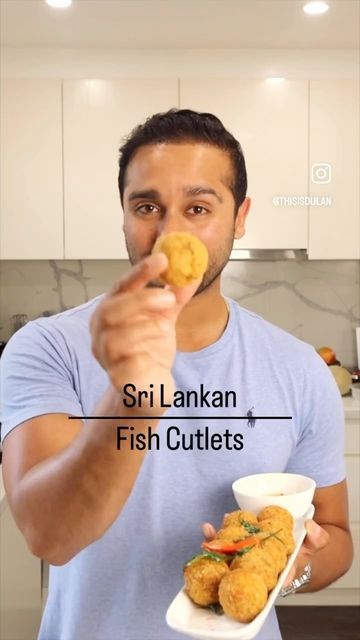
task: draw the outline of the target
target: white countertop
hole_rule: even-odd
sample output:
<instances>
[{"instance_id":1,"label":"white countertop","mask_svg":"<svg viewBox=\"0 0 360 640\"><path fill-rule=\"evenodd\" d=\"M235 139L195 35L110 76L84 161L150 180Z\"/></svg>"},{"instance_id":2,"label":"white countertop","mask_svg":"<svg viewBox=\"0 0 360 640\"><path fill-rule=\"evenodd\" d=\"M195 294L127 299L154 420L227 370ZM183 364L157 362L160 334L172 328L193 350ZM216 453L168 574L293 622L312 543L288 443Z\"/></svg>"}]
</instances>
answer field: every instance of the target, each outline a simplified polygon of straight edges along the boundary
<instances>
[{"instance_id":1,"label":"white countertop","mask_svg":"<svg viewBox=\"0 0 360 640\"><path fill-rule=\"evenodd\" d=\"M345 418L352 419L358 419L360 422L360 401L350 396L342 398L344 408Z\"/></svg>"}]
</instances>

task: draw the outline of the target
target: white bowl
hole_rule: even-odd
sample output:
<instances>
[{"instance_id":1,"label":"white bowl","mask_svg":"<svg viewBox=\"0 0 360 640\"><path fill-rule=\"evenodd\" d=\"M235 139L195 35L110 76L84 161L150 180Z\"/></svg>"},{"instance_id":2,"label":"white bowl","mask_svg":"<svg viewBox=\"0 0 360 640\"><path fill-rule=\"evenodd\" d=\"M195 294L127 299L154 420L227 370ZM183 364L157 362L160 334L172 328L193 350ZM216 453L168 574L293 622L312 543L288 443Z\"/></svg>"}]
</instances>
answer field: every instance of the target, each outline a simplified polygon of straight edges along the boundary
<instances>
[{"instance_id":1,"label":"white bowl","mask_svg":"<svg viewBox=\"0 0 360 640\"><path fill-rule=\"evenodd\" d=\"M314 495L316 484L314 480L306 476L287 473L264 473L244 477L237 480L233 483L232 487L236 502L241 509L253 512L256 516L264 507L271 505L277 505L283 507L289 511L295 519L302 517L309 507L312 501Z\"/></svg>"}]
</instances>

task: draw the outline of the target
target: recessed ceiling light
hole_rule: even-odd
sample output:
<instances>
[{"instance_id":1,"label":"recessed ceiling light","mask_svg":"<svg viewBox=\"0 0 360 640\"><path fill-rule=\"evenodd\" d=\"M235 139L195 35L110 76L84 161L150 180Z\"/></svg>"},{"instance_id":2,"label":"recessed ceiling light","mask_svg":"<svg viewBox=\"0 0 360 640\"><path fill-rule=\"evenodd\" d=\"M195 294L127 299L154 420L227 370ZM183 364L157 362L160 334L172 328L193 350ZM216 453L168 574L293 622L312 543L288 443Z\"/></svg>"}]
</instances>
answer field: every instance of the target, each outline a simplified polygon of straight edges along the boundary
<instances>
[{"instance_id":1,"label":"recessed ceiling light","mask_svg":"<svg viewBox=\"0 0 360 640\"><path fill-rule=\"evenodd\" d=\"M329 8L329 5L325 2L321 0L317 0L319 1L313 1L309 2L303 7L303 11L309 15L320 15L327 12Z\"/></svg>"},{"instance_id":2,"label":"recessed ceiling light","mask_svg":"<svg viewBox=\"0 0 360 640\"><path fill-rule=\"evenodd\" d=\"M46 0L46 3L50 6L54 8L65 8L69 7L72 3L72 0Z\"/></svg>"}]
</instances>

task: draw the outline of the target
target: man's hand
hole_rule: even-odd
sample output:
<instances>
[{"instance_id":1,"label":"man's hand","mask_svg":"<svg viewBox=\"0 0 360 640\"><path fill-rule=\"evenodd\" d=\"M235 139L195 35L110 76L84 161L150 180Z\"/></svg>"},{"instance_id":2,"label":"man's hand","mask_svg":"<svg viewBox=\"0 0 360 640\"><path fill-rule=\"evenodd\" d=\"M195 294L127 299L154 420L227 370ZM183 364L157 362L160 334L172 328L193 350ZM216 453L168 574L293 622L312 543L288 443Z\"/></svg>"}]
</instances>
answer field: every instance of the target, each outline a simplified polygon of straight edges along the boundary
<instances>
[{"instance_id":1,"label":"man's hand","mask_svg":"<svg viewBox=\"0 0 360 640\"><path fill-rule=\"evenodd\" d=\"M283 585L284 588L290 585L294 578L299 577L303 572L304 568L313 558L316 553L328 545L330 540L330 536L329 533L314 521L309 519L305 521L305 526L307 533L303 543L287 576Z\"/></svg>"},{"instance_id":2,"label":"man's hand","mask_svg":"<svg viewBox=\"0 0 360 640\"><path fill-rule=\"evenodd\" d=\"M166 403L171 403L173 398L174 384L171 371L176 351L176 343L175 322L182 308L190 299L200 284L200 278L189 286L178 289L147 287L149 283L157 279L167 266L167 257L163 254L155 254L147 257L132 268L128 274L117 283L96 310L91 320L92 351L95 357L107 372L114 388L122 394L124 385L132 383L138 391L144 390L148 391L153 390L155 398L162 383ZM137 413L148 415L157 415L164 410L145 402Z\"/></svg>"}]
</instances>

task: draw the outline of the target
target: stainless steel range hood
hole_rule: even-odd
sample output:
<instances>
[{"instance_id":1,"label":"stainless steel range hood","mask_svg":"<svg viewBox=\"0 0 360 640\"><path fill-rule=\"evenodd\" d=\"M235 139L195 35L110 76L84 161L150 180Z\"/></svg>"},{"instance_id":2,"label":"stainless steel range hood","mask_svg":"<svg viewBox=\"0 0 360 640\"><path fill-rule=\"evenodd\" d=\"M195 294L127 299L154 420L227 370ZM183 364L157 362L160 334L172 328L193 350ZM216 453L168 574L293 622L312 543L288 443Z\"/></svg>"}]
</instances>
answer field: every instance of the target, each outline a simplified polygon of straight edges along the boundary
<instances>
[{"instance_id":1,"label":"stainless steel range hood","mask_svg":"<svg viewBox=\"0 0 360 640\"><path fill-rule=\"evenodd\" d=\"M290 260L305 261L308 257L306 249L240 249L236 248L232 251L231 258L233 260L246 260L269 261L279 261Z\"/></svg>"}]
</instances>

